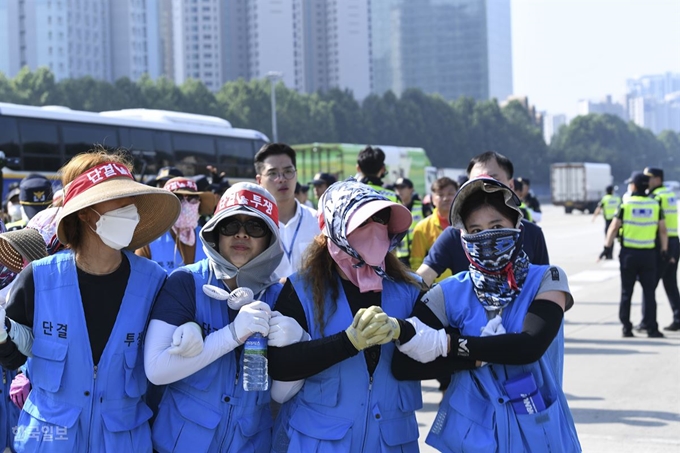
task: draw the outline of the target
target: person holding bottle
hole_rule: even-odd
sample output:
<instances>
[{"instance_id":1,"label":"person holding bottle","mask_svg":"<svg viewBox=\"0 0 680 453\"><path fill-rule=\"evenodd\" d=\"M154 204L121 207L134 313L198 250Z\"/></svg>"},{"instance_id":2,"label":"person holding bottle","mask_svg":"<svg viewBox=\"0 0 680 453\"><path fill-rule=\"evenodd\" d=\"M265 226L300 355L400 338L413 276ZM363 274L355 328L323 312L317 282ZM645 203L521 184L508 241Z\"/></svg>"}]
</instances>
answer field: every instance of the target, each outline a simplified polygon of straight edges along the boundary
<instances>
[{"instance_id":1,"label":"person holding bottle","mask_svg":"<svg viewBox=\"0 0 680 453\"><path fill-rule=\"evenodd\" d=\"M333 183L321 197L319 222L322 230L308 250L302 270L287 278L275 308L284 315L294 318L311 337L311 341L269 348L270 370L273 379L284 381L305 380L299 392L282 406L274 428L272 449L275 453L329 451L366 453L381 451L417 452L419 432L414 412L423 406L419 381L398 382L390 370L395 339L400 339L400 323L391 323L389 316L404 318L410 314L421 293L420 281L391 251L399 244L411 225L411 214L405 206L391 201L368 186L353 180Z\"/></svg>"},{"instance_id":2,"label":"person holding bottle","mask_svg":"<svg viewBox=\"0 0 680 453\"><path fill-rule=\"evenodd\" d=\"M136 256L132 251L156 239L174 223L180 212L179 200L172 193L136 182L131 172L132 166L124 156L96 146L93 151L75 156L60 171L64 188L63 206L57 216L57 238L69 249L29 263L18 275L9 296L6 316L14 322L31 328L34 339L26 369L33 386L20 414L14 445L17 452L152 451L149 422L152 412L144 401L147 386L142 361L141 345L152 304L166 278L165 272L155 263ZM27 360L12 341L0 340L0 364L14 370Z\"/></svg>"},{"instance_id":3,"label":"person holding bottle","mask_svg":"<svg viewBox=\"0 0 680 453\"><path fill-rule=\"evenodd\" d=\"M199 235L207 258L191 265L179 268L171 274L153 309L145 344L145 370L150 383L166 386L153 427L154 449L159 452L231 452L241 451L270 452L272 419L269 406L270 391L244 391L244 343L254 334L268 335L269 345L283 346L306 337L301 327L292 319L281 315L271 309L282 288L275 271L283 256L278 227L278 208L273 196L261 186L242 182L233 185L221 197L214 215L201 230ZM255 301L235 296L245 289L254 296Z\"/></svg>"},{"instance_id":4,"label":"person holding bottle","mask_svg":"<svg viewBox=\"0 0 680 453\"><path fill-rule=\"evenodd\" d=\"M489 177L477 177L465 183L456 195L450 215L451 225L462 229L463 248L470 262L469 271L459 273L441 282L426 294L407 320L407 333L394 356L392 369L398 379L425 379L446 371L453 377L425 442L442 452L540 452L557 451L568 453L582 451L562 387L562 373L564 353L563 315L573 304L565 273L555 265L532 265L522 247L521 202L509 187ZM461 371L460 360L474 360L477 367Z\"/></svg>"}]
</instances>

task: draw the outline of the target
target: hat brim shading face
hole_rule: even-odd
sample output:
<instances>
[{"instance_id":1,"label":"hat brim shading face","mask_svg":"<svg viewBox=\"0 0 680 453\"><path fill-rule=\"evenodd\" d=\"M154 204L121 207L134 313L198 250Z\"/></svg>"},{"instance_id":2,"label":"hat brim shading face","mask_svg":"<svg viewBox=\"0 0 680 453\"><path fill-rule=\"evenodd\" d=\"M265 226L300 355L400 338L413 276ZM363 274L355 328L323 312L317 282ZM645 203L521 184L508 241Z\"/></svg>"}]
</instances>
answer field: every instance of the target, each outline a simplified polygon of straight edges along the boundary
<instances>
[{"instance_id":1,"label":"hat brim shading face","mask_svg":"<svg viewBox=\"0 0 680 453\"><path fill-rule=\"evenodd\" d=\"M145 185L124 177L117 177L98 184L77 195L65 203L57 219L57 236L60 242L66 244L66 238L63 220L70 215L75 214L82 209L107 201L128 197L132 197L137 208L140 219L130 244L126 249L134 250L148 244L166 232L176 221L180 213L181 205L176 195L166 190ZM65 192L68 193L68 185Z\"/></svg>"},{"instance_id":2,"label":"hat brim shading face","mask_svg":"<svg viewBox=\"0 0 680 453\"><path fill-rule=\"evenodd\" d=\"M388 223L388 233L393 234L398 234L408 230L412 222L412 216L410 212L405 206L385 200L371 200L357 208L357 209L351 216L347 224L346 234L349 235L373 215L386 208L390 208L391 212L390 219Z\"/></svg>"},{"instance_id":3,"label":"hat brim shading face","mask_svg":"<svg viewBox=\"0 0 680 453\"><path fill-rule=\"evenodd\" d=\"M199 214L204 215L212 215L215 209L216 203L215 197L212 192L196 192L188 190L181 189L171 192L175 194L190 195L197 195L200 197L200 201Z\"/></svg>"},{"instance_id":4,"label":"hat brim shading face","mask_svg":"<svg viewBox=\"0 0 680 453\"><path fill-rule=\"evenodd\" d=\"M40 259L48 255L45 242L41 234L36 230L32 228L23 228L23 229L0 234L0 263L15 273L19 273L23 268L24 261L29 262Z\"/></svg>"},{"instance_id":5,"label":"hat brim shading face","mask_svg":"<svg viewBox=\"0 0 680 453\"><path fill-rule=\"evenodd\" d=\"M461 211L469 197L479 191L483 191L487 193L502 192L505 201L505 205L517 213L518 217L515 227L519 228L523 215L522 211L519 207L521 203L518 197L509 187L494 179L485 177L480 177L468 181L460 188L455 197L453 203L449 216L449 220L452 227L460 229L465 229L464 220L461 216Z\"/></svg>"}]
</instances>

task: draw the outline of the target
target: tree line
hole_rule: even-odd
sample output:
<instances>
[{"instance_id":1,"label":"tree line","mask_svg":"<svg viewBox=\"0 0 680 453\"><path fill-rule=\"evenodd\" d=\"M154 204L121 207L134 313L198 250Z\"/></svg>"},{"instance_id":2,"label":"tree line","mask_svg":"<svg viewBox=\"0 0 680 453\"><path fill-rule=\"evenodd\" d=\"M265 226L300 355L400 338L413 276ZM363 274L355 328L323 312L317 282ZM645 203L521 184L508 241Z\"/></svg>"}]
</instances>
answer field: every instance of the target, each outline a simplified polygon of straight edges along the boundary
<instances>
[{"instance_id":1,"label":"tree line","mask_svg":"<svg viewBox=\"0 0 680 453\"><path fill-rule=\"evenodd\" d=\"M319 142L358 143L422 147L435 167L465 167L472 156L487 150L495 150L511 158L519 174L540 183L549 183L549 165L554 162L604 162L611 163L615 181L622 181L634 170L640 170L646 166L658 166L666 169L667 179L680 179L680 133L665 130L657 137L650 131L611 115L590 115L577 117L568 126L562 127L549 146L544 141L542 132L532 116L519 101L513 101L502 107L496 100L480 101L464 97L451 101L413 89L405 90L399 98L392 91L381 95L372 94L359 103L348 90L332 89L324 93L303 94L287 88L280 82L276 87L278 140L291 144ZM99 111L132 108L162 109L217 116L229 120L233 126L259 130L271 136L272 125L269 80L259 80L226 82L217 93L210 92L200 81L190 79L178 86L165 77L153 80L146 76L135 82L125 77L111 83L87 77L57 81L47 68L31 71L25 68L11 79L0 73L0 101L31 105L62 105L76 110Z\"/></svg>"}]
</instances>

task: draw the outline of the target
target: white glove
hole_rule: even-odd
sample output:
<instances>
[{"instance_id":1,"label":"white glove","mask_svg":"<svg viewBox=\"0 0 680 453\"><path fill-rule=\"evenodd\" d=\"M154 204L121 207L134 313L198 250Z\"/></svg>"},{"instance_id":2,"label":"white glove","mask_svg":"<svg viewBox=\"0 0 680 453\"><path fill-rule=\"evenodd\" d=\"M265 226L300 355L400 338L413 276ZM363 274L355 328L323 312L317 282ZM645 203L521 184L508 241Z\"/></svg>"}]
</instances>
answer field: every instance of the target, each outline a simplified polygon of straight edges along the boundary
<instances>
[{"instance_id":1,"label":"white glove","mask_svg":"<svg viewBox=\"0 0 680 453\"><path fill-rule=\"evenodd\" d=\"M481 337L492 336L499 335L507 333L502 324L502 319L500 315L496 315L495 317L488 321L488 323L481 330Z\"/></svg>"},{"instance_id":2,"label":"white glove","mask_svg":"<svg viewBox=\"0 0 680 453\"><path fill-rule=\"evenodd\" d=\"M169 354L178 355L184 357L195 357L201 353L204 345L201 326L194 322L188 322L176 328L173 334L171 347L167 350Z\"/></svg>"},{"instance_id":3,"label":"white glove","mask_svg":"<svg viewBox=\"0 0 680 453\"><path fill-rule=\"evenodd\" d=\"M448 350L448 338L444 329L435 330L415 317L405 319L413 325L416 331L415 337L403 344L397 344L397 348L403 353L413 359L422 363L427 363L433 361L439 356L446 357Z\"/></svg>"},{"instance_id":4,"label":"white glove","mask_svg":"<svg viewBox=\"0 0 680 453\"><path fill-rule=\"evenodd\" d=\"M273 311L269 323L268 346L281 347L300 342L307 339L308 335L294 318L288 317L283 315L277 311Z\"/></svg>"},{"instance_id":5,"label":"white glove","mask_svg":"<svg viewBox=\"0 0 680 453\"><path fill-rule=\"evenodd\" d=\"M5 343L7 339L8 336L5 325L6 312L4 308L0 306L0 344Z\"/></svg>"},{"instance_id":6,"label":"white glove","mask_svg":"<svg viewBox=\"0 0 680 453\"><path fill-rule=\"evenodd\" d=\"M240 344L244 343L248 337L255 333L259 333L266 337L269 333L269 322L271 315L271 308L264 302L260 301L256 301L242 307L235 319L229 326L234 339Z\"/></svg>"}]
</instances>

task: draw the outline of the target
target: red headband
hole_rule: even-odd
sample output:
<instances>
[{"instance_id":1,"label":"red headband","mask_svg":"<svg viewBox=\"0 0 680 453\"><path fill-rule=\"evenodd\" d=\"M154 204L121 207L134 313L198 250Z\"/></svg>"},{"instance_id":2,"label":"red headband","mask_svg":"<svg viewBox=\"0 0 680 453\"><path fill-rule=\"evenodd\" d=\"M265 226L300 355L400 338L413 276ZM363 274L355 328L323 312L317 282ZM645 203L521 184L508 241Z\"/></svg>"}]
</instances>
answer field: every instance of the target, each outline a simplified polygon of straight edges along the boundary
<instances>
[{"instance_id":1,"label":"red headband","mask_svg":"<svg viewBox=\"0 0 680 453\"><path fill-rule=\"evenodd\" d=\"M83 193L89 189L103 182L113 178L125 177L134 180L133 176L125 165L118 163L111 162L100 164L90 169L76 178L66 186L65 191L63 206L66 206L70 200Z\"/></svg>"},{"instance_id":2,"label":"red headband","mask_svg":"<svg viewBox=\"0 0 680 453\"><path fill-rule=\"evenodd\" d=\"M249 206L254 208L273 219L276 225L278 225L278 210L277 205L263 195L247 190L242 190L224 195L220 200L215 212L215 215L227 208L234 206Z\"/></svg>"},{"instance_id":3,"label":"red headband","mask_svg":"<svg viewBox=\"0 0 680 453\"><path fill-rule=\"evenodd\" d=\"M165 184L164 189L173 192L178 190L187 189L198 193L197 185L193 180L181 178L181 179L170 180Z\"/></svg>"}]
</instances>

